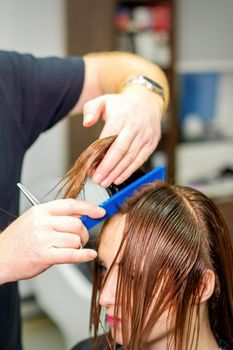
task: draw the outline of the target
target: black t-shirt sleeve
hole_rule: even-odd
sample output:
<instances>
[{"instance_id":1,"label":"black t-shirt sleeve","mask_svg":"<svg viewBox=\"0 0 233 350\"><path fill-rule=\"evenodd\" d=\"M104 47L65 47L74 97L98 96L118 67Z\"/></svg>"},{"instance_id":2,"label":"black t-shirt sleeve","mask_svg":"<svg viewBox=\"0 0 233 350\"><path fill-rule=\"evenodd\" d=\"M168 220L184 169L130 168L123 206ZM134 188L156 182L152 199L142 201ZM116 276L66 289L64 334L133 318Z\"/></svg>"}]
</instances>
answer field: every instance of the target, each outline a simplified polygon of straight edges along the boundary
<instances>
[{"instance_id":1,"label":"black t-shirt sleeve","mask_svg":"<svg viewBox=\"0 0 233 350\"><path fill-rule=\"evenodd\" d=\"M70 111L78 100L82 90L84 77L84 65L82 57L56 58L58 57L40 58L36 58L31 55L12 52L0 52L0 83L4 93L5 99L12 113L13 122L17 124L18 130L26 149L33 143L40 133L50 128Z\"/></svg>"}]
</instances>

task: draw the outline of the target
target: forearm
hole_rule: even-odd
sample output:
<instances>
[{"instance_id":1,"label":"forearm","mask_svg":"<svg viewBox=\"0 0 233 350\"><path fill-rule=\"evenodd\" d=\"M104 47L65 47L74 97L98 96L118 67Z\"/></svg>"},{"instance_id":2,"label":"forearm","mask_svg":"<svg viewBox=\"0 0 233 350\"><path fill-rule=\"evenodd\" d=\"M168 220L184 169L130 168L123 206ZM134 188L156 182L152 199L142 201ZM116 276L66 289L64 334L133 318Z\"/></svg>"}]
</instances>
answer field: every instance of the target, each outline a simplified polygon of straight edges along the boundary
<instances>
[{"instance_id":1,"label":"forearm","mask_svg":"<svg viewBox=\"0 0 233 350\"><path fill-rule=\"evenodd\" d=\"M163 87L164 93L163 110L166 110L169 100L169 89L166 77L163 71L157 66L151 62L135 54L119 52L92 53L84 56L85 68L85 80L82 94L78 103L75 108L76 112L82 110L83 104L89 100L101 95L113 93L118 93L124 90L132 88L132 85L125 86L126 82L132 78L141 75L145 76L153 80ZM145 87L138 87L140 88L145 90Z\"/></svg>"},{"instance_id":2,"label":"forearm","mask_svg":"<svg viewBox=\"0 0 233 350\"><path fill-rule=\"evenodd\" d=\"M125 87L126 82L132 78L139 75L143 75L155 81L162 86L164 90L164 94L165 106L167 106L169 97L169 92L167 80L163 71L156 65L140 56L133 54L129 53L117 52L106 52L108 53L90 54L84 57L88 59L92 57L95 58L96 62L99 61L99 83L101 90L103 94L108 93L117 93L122 91Z\"/></svg>"}]
</instances>

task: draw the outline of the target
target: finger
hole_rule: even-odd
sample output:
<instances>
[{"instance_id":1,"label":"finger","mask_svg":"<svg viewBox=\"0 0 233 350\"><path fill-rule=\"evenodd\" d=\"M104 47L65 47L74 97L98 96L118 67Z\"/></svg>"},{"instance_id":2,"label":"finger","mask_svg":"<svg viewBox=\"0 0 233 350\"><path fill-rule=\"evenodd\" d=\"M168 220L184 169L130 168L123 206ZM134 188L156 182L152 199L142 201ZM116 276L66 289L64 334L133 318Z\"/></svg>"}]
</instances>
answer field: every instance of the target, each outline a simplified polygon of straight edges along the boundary
<instances>
[{"instance_id":1,"label":"finger","mask_svg":"<svg viewBox=\"0 0 233 350\"><path fill-rule=\"evenodd\" d=\"M151 148L147 145L146 144L137 156L132 164L113 182L117 185L121 184L123 182L128 178L129 178L131 174L139 168L148 158L151 153L150 149Z\"/></svg>"},{"instance_id":2,"label":"finger","mask_svg":"<svg viewBox=\"0 0 233 350\"><path fill-rule=\"evenodd\" d=\"M100 97L94 99L88 102L84 105L83 112L83 126L88 127L89 127L95 124L100 118L104 112L105 108L105 100L104 96L100 96Z\"/></svg>"},{"instance_id":3,"label":"finger","mask_svg":"<svg viewBox=\"0 0 233 350\"><path fill-rule=\"evenodd\" d=\"M118 164L117 168L114 170L116 173L114 173L109 175L110 179L109 180L114 182L117 186L123 182L132 175L132 173L142 166L152 153L158 145L159 139L160 134L155 134L151 131L153 130L147 130L149 131L143 133L143 135L139 134L138 137L139 141L138 142L135 138L135 143L141 144L141 148L139 149L135 146L134 150L132 150L136 152L134 154L135 156L133 160L127 163L128 159L126 154L125 161L123 158L122 162ZM116 175L118 167L120 168L119 176L116 176Z\"/></svg>"},{"instance_id":4,"label":"finger","mask_svg":"<svg viewBox=\"0 0 233 350\"><path fill-rule=\"evenodd\" d=\"M101 186L106 187L107 187L117 179L120 175L124 173L124 172L130 165L134 163L136 158L144 146L146 142L141 139L140 137L136 137L128 151L123 158L118 164L110 173L101 183Z\"/></svg>"},{"instance_id":5,"label":"finger","mask_svg":"<svg viewBox=\"0 0 233 350\"><path fill-rule=\"evenodd\" d=\"M78 263L87 262L92 260L96 258L97 254L98 253L94 250L90 249L79 249L59 248L52 247L49 251L49 261L51 265L59 264L74 263Z\"/></svg>"},{"instance_id":6,"label":"finger","mask_svg":"<svg viewBox=\"0 0 233 350\"><path fill-rule=\"evenodd\" d=\"M116 139L108 151L98 167L97 168L93 176L93 181L97 183L101 183L110 173L117 165L120 161L125 155L130 147L131 144L136 136L136 134L128 129L129 128L125 128Z\"/></svg>"},{"instance_id":7,"label":"finger","mask_svg":"<svg viewBox=\"0 0 233 350\"><path fill-rule=\"evenodd\" d=\"M77 201L79 200L68 198L70 199L62 199L49 202L42 205L45 208L53 215L74 215L78 216L87 215L93 218L97 218L101 217L105 215L105 211L104 209L90 203L83 201Z\"/></svg>"},{"instance_id":8,"label":"finger","mask_svg":"<svg viewBox=\"0 0 233 350\"><path fill-rule=\"evenodd\" d=\"M110 120L106 121L100 135L99 134L99 139L114 135L118 135L120 130L121 130L120 126L116 122L112 122L111 118Z\"/></svg>"},{"instance_id":9,"label":"finger","mask_svg":"<svg viewBox=\"0 0 233 350\"><path fill-rule=\"evenodd\" d=\"M60 248L67 248L80 249L80 248L82 245L81 237L79 235L67 233L58 233L55 238L54 241L53 247Z\"/></svg>"},{"instance_id":10,"label":"finger","mask_svg":"<svg viewBox=\"0 0 233 350\"><path fill-rule=\"evenodd\" d=\"M70 216L61 216L57 217L52 217L51 222L51 224L54 230L61 232L67 232L75 234L79 236L81 240L82 244L86 244L89 238L88 232L86 228L83 224L80 219Z\"/></svg>"}]
</instances>

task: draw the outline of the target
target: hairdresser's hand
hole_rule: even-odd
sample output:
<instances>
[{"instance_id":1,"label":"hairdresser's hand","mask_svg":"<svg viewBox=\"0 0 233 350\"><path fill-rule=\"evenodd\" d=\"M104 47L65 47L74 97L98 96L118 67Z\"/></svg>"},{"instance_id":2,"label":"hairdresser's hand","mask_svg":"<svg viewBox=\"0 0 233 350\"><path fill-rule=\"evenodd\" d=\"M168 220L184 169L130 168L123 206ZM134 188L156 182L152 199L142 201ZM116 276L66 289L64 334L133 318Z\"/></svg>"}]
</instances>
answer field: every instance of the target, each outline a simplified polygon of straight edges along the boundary
<instances>
[{"instance_id":1,"label":"hairdresser's hand","mask_svg":"<svg viewBox=\"0 0 233 350\"><path fill-rule=\"evenodd\" d=\"M79 249L81 243L84 247L88 240L88 232L78 217L82 215L87 215L93 218L97 218L102 217L105 213L103 209L88 203L69 199L63 199L32 207L11 224L0 236L0 284L7 282L33 277L46 270L54 264L73 263L87 262L95 258L97 254L94 250L88 249Z\"/></svg>"},{"instance_id":2,"label":"hairdresser's hand","mask_svg":"<svg viewBox=\"0 0 233 350\"><path fill-rule=\"evenodd\" d=\"M100 183L102 186L106 187L113 183L119 184L129 177L132 173L144 163L155 149L159 141L161 133L161 120L163 108L163 99L158 95L145 89L145 87L136 86L132 86L121 93L101 96L94 99L85 104L84 109L84 126L93 126L101 117L106 121L100 137L104 137L118 134L117 138L96 170L93 179L96 183Z\"/></svg>"}]
</instances>

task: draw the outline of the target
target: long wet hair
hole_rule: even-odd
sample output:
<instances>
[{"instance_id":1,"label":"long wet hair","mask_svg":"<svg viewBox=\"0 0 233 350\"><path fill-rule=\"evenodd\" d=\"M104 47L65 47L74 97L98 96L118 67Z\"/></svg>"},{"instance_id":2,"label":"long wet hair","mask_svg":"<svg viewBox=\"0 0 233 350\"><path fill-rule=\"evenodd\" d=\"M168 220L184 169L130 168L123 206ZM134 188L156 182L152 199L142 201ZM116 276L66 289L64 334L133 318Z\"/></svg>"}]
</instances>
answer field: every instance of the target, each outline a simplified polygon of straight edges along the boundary
<instances>
[{"instance_id":1,"label":"long wet hair","mask_svg":"<svg viewBox=\"0 0 233 350\"><path fill-rule=\"evenodd\" d=\"M126 220L121 244L112 265L120 255L114 315L121 311L123 344L125 350L139 350L148 337L153 327L165 311L169 311L167 325L173 324L173 337L168 337L167 346L168 350L172 346L178 350L186 350L197 347L200 322L200 304L204 286L203 278L208 268L215 273L215 285L213 293L208 302L208 313L211 329L217 340L224 339L233 347L233 252L231 240L225 223L218 209L210 199L198 191L188 187L173 185L163 182L155 182L143 187L127 200L120 210L121 214L126 214ZM84 183L86 178L91 175L116 137L110 137L96 142L87 149L69 172L66 178L67 190L66 197L76 197ZM103 280L97 262L94 271L94 280L92 301L91 320L94 330L95 337L97 337L101 308L99 304L99 295L111 271L111 267Z\"/></svg>"}]
</instances>

